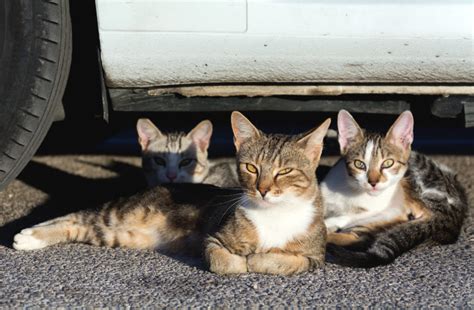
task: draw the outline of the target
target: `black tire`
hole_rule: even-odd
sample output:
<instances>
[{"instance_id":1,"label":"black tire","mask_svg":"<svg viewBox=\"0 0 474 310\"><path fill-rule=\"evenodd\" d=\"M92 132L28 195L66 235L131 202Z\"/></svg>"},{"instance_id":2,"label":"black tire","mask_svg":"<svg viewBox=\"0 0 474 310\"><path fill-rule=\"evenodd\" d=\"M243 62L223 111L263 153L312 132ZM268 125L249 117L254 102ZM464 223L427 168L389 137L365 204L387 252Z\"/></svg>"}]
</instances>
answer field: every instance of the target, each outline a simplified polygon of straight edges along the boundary
<instances>
[{"instance_id":1,"label":"black tire","mask_svg":"<svg viewBox=\"0 0 474 310\"><path fill-rule=\"evenodd\" d=\"M72 54L72 36L69 11L69 3L65 0L0 0L0 135L0 191L18 175L34 154L44 138L52 122L61 101L67 81Z\"/></svg>"}]
</instances>

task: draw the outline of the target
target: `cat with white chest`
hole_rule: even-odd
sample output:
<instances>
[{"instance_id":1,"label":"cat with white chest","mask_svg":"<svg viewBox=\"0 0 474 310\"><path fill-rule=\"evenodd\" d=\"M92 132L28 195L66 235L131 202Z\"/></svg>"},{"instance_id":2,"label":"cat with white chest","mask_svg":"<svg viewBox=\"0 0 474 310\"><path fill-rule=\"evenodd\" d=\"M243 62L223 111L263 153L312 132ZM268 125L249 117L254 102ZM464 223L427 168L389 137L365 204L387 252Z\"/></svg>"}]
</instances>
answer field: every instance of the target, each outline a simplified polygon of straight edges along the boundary
<instances>
[{"instance_id":1,"label":"cat with white chest","mask_svg":"<svg viewBox=\"0 0 474 310\"><path fill-rule=\"evenodd\" d=\"M330 171L321 184L321 189L325 206L325 221L328 231L328 252L332 254L336 262L349 266L370 267L389 263L401 254L427 239L431 239L440 243L451 243L457 240L467 207L467 198L464 190L453 172L421 154L411 151L414 121L412 114L408 111L403 112L394 123L385 136L364 131L347 111L341 110L338 116L339 143L342 157ZM350 251L350 247L365 247L365 251Z\"/></svg>"}]
</instances>

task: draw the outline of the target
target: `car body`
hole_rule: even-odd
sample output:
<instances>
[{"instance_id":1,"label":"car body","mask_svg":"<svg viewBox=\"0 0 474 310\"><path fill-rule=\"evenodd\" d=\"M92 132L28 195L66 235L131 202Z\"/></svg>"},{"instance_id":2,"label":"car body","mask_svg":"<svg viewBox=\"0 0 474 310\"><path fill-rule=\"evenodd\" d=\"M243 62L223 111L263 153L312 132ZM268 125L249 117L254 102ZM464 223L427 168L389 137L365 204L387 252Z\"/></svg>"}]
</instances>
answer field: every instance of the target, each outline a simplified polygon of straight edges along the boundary
<instances>
[{"instance_id":1,"label":"car body","mask_svg":"<svg viewBox=\"0 0 474 310\"><path fill-rule=\"evenodd\" d=\"M474 103L473 2L469 0L353 0L117 0L69 1L65 0L29 1L3 0L0 4L0 131L0 189L17 176L41 143L53 120L64 118L62 101L67 81L79 90L87 80L89 93L92 87L100 88L103 114L107 120L110 111L224 111L233 110L336 111L341 108L356 112L395 114L411 107L410 98L399 96L427 95L432 114L441 117L463 118L467 126L474 126ZM78 68L97 61L96 79L88 75L72 78ZM83 53L94 56L81 64L77 64ZM72 111L87 110L92 103L84 103ZM379 95L390 95L393 101ZM83 12L81 6L92 8ZM69 75L71 60L74 68ZM84 35L83 28L92 31Z\"/></svg>"}]
</instances>

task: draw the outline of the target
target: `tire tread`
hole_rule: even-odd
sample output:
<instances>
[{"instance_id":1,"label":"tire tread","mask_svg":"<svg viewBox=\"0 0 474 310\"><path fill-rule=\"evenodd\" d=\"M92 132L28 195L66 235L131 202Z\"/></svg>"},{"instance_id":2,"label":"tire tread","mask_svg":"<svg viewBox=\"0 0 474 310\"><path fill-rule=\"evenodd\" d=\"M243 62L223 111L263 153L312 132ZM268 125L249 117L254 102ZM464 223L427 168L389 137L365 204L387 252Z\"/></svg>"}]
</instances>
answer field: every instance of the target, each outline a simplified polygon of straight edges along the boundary
<instances>
[{"instance_id":1,"label":"tire tread","mask_svg":"<svg viewBox=\"0 0 474 310\"><path fill-rule=\"evenodd\" d=\"M57 107L61 102L68 76L72 52L72 35L69 12L69 4L67 0L61 0L55 1L51 0L35 1L31 2L34 26L33 39L28 57L29 65L28 69L31 74L24 83L23 89L31 87L25 96L26 100L19 102L14 122L8 136L0 155L0 190L4 188L25 166L36 151L50 127Z\"/></svg>"}]
</instances>

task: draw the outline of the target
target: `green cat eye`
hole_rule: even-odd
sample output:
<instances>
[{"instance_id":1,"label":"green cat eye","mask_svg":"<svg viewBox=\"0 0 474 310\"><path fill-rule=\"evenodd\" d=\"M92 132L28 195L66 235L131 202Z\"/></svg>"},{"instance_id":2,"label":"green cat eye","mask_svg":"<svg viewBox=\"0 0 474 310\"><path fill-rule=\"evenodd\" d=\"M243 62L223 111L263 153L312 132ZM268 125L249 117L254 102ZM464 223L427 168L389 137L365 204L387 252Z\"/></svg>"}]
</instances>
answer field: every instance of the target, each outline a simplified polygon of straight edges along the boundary
<instances>
[{"instance_id":1,"label":"green cat eye","mask_svg":"<svg viewBox=\"0 0 474 310\"><path fill-rule=\"evenodd\" d=\"M254 174L257 173L257 169L254 165L250 164L246 164L246 168L249 172Z\"/></svg>"},{"instance_id":2,"label":"green cat eye","mask_svg":"<svg viewBox=\"0 0 474 310\"><path fill-rule=\"evenodd\" d=\"M354 162L354 166L359 169L364 170L366 170L366 166L365 163L359 160L355 160Z\"/></svg>"},{"instance_id":3,"label":"green cat eye","mask_svg":"<svg viewBox=\"0 0 474 310\"><path fill-rule=\"evenodd\" d=\"M291 168L287 168L280 170L278 173L279 176L288 174L289 173L294 169Z\"/></svg>"},{"instance_id":4,"label":"green cat eye","mask_svg":"<svg viewBox=\"0 0 474 310\"><path fill-rule=\"evenodd\" d=\"M158 165L162 166L166 166L166 163L164 159L159 157L154 157L154 162Z\"/></svg>"},{"instance_id":5,"label":"green cat eye","mask_svg":"<svg viewBox=\"0 0 474 310\"><path fill-rule=\"evenodd\" d=\"M184 167L190 165L193 161L193 159L185 159L181 160L181 161L179 165L179 167Z\"/></svg>"},{"instance_id":6,"label":"green cat eye","mask_svg":"<svg viewBox=\"0 0 474 310\"><path fill-rule=\"evenodd\" d=\"M392 167L394 163L394 160L392 159L388 159L386 160L382 163L381 168L384 169Z\"/></svg>"}]
</instances>

